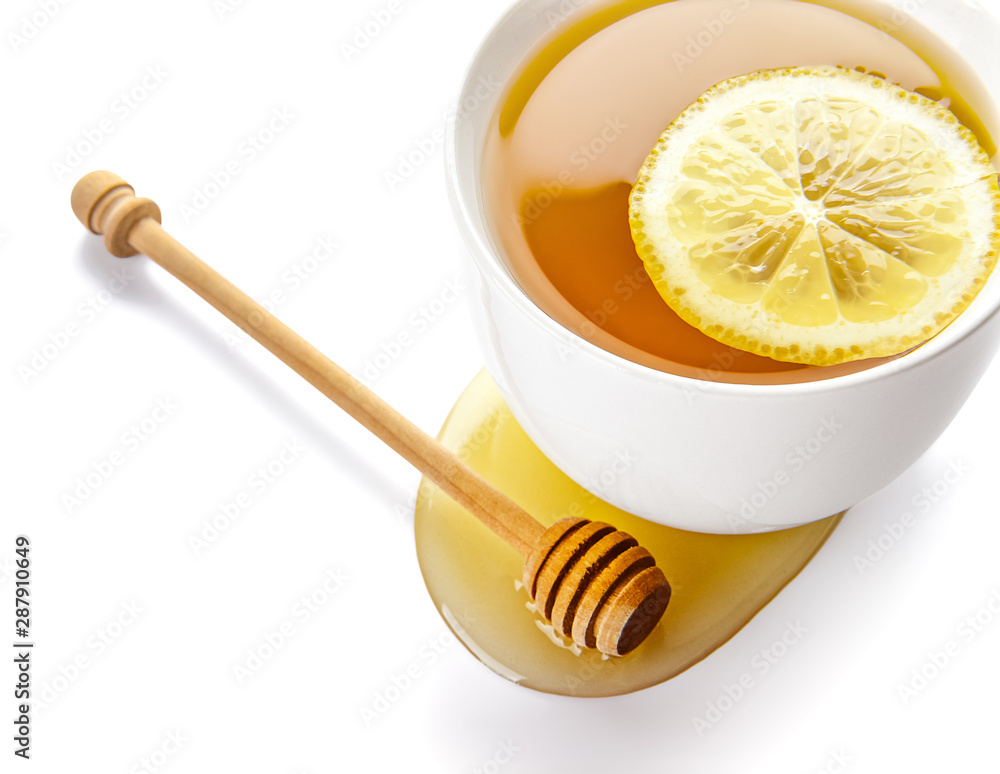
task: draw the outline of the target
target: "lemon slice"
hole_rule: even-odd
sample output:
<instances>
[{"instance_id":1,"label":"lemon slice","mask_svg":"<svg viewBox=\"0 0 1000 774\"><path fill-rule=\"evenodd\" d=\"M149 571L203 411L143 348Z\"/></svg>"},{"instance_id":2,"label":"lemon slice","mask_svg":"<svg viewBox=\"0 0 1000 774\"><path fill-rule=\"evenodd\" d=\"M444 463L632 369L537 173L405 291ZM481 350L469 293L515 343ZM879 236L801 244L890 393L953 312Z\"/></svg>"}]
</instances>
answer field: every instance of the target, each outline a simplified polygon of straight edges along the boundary
<instances>
[{"instance_id":1,"label":"lemon slice","mask_svg":"<svg viewBox=\"0 0 1000 774\"><path fill-rule=\"evenodd\" d=\"M646 160L630 198L630 223L637 250L662 297L689 323L726 344L779 360L821 365L899 354L937 334L971 302L994 266L1000 246L1000 194L996 171L972 134L944 106L871 75L841 68L787 68L752 73L715 85L668 127Z\"/></svg>"}]
</instances>

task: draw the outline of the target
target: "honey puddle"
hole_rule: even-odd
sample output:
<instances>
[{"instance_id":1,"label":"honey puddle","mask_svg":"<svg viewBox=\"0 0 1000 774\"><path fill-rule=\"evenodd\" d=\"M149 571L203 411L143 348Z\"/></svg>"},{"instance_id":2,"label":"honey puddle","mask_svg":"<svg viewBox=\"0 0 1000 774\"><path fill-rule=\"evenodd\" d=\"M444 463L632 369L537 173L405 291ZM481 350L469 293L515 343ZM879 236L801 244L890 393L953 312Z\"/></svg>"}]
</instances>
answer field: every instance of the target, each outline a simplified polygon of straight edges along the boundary
<instances>
[{"instance_id":1,"label":"honey puddle","mask_svg":"<svg viewBox=\"0 0 1000 774\"><path fill-rule=\"evenodd\" d=\"M527 592L519 585L523 558L425 479L420 485L415 515L415 534L418 559L430 596L453 633L481 662L505 678L538 691L571 696L598 697L625 694L667 681L700 661L729 640L778 594L808 563L838 525L841 515L792 529L753 535L720 535L689 532L655 524L626 513L596 498L560 472L529 440L505 406L488 374L483 370L464 391L443 426L439 439L480 473L547 526L569 515L604 521L630 533L652 553L670 581L674 593L663 619L648 639L626 658L607 659L596 651L581 650L556 634L531 608Z\"/></svg>"}]
</instances>

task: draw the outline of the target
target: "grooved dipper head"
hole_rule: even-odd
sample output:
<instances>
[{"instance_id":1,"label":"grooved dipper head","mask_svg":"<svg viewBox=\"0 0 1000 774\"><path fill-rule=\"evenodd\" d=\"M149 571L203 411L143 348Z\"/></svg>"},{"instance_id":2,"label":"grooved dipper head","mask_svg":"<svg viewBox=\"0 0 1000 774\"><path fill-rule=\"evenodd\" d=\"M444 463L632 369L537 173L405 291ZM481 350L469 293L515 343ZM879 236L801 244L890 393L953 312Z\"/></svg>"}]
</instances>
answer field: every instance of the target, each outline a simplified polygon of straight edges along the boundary
<instances>
[{"instance_id":1,"label":"grooved dipper head","mask_svg":"<svg viewBox=\"0 0 1000 774\"><path fill-rule=\"evenodd\" d=\"M654 628L664 613L671 595L670 585L650 554L629 535L605 523L569 517L558 522L544 533L524 564L523 582L542 615L558 630L581 646L596 649L608 655L619 656L627 654L640 644Z\"/></svg>"}]
</instances>

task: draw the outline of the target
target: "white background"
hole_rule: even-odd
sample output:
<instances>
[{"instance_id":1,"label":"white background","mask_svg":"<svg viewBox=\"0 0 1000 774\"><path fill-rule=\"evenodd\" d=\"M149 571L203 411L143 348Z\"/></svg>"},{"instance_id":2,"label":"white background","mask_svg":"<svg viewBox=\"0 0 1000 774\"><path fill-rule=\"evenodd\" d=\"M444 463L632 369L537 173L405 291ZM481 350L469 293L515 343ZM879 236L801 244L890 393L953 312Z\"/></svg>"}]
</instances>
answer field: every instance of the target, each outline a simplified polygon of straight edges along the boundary
<instances>
[{"instance_id":1,"label":"white background","mask_svg":"<svg viewBox=\"0 0 1000 774\"><path fill-rule=\"evenodd\" d=\"M1000 364L995 364L953 426L907 474L853 511L801 576L724 648L669 683L613 700L579 700L539 694L501 680L450 639L422 584L413 546L411 505L419 476L252 342L231 346L237 330L146 259L113 260L71 215L68 196L74 180L91 168L113 169L161 205L168 230L258 299L283 290L278 315L356 375L402 332L414 341L372 383L377 392L432 434L483 362L470 328L467 291L425 327L412 320L462 274L462 251L446 200L441 145L444 118L475 48L508 0L244 1L223 14L212 0L55 2L10 0L0 14L1 178L3 512L0 527L0 651L12 654L14 535L32 539L34 694L32 761L13 757L14 666L8 654L0 670L0 771L70 772L615 771L751 772L1000 770L995 738L1000 684L1000 529L995 498ZM857 560L907 511L917 515L883 558L861 572ZM197 554L189 539L242 494L244 504L228 528ZM241 681L234 669L284 624L293 628L273 656ZM808 630L766 675L753 658L784 635L790 623ZM955 656L907 702L898 690L951 642ZM391 19L354 55L343 48L375 12ZM65 498L114 455L118 463L78 505ZM298 604L334 576L341 585L304 621ZM421 673L382 713L378 699L413 664ZM280 115L281 131L251 159L245 143ZM255 472L295 445L272 482L261 486ZM215 190L208 184L234 159L240 172ZM326 261L309 262L324 238L340 245ZM725 698L746 674L754 683L735 703ZM23 26L33 17L47 22L29 40ZM285 274L314 268L296 287ZM401 155L426 160L400 170ZM695 718L717 719L699 735ZM962 622L980 614L979 631ZM407 172L392 186L385 173Z\"/></svg>"}]
</instances>

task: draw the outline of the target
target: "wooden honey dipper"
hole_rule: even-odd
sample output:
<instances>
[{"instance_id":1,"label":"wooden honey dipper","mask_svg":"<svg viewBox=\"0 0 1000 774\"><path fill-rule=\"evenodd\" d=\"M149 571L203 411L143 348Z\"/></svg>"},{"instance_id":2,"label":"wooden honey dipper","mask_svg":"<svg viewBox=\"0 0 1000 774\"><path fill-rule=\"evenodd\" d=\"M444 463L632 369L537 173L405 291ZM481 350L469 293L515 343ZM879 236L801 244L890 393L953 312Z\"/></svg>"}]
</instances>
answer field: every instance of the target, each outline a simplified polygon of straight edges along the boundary
<instances>
[{"instance_id":1,"label":"wooden honey dipper","mask_svg":"<svg viewBox=\"0 0 1000 774\"><path fill-rule=\"evenodd\" d=\"M94 234L103 234L108 252L121 258L143 253L174 275L417 468L447 494L524 556L523 581L540 614L579 645L617 656L624 655L640 644L657 624L667 605L672 590L653 557L630 536L607 524L578 518L563 519L547 529L502 493L493 488L470 467L395 410L174 239L160 226L161 212L152 200L136 197L133 188L116 174L95 170L79 180L72 191L71 204L78 219Z\"/></svg>"}]
</instances>

